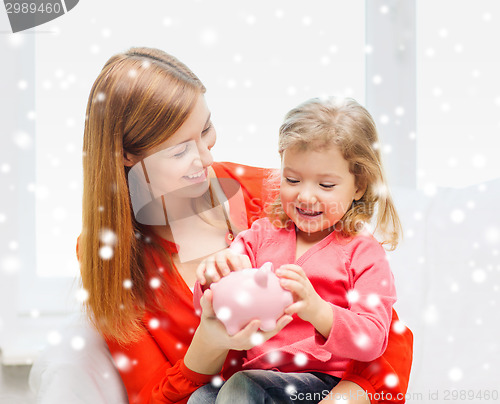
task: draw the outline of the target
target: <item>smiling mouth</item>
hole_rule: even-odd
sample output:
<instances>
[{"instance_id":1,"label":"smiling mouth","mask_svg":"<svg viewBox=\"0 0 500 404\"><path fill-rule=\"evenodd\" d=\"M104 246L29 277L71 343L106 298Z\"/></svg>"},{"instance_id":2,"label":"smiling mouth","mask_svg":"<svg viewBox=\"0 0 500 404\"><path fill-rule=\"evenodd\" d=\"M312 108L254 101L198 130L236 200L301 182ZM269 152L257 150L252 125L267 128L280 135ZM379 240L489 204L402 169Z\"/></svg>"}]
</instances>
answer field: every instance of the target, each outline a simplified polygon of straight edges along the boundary
<instances>
[{"instance_id":1,"label":"smiling mouth","mask_svg":"<svg viewBox=\"0 0 500 404\"><path fill-rule=\"evenodd\" d=\"M185 178L192 181L200 180L204 180L206 178L207 174L207 170L205 169L193 174L184 176L184 178Z\"/></svg>"},{"instance_id":2,"label":"smiling mouth","mask_svg":"<svg viewBox=\"0 0 500 404\"><path fill-rule=\"evenodd\" d=\"M296 209L299 214L303 216L311 217L316 217L322 214L323 213L322 211L318 211L308 210L301 209L297 207Z\"/></svg>"}]
</instances>

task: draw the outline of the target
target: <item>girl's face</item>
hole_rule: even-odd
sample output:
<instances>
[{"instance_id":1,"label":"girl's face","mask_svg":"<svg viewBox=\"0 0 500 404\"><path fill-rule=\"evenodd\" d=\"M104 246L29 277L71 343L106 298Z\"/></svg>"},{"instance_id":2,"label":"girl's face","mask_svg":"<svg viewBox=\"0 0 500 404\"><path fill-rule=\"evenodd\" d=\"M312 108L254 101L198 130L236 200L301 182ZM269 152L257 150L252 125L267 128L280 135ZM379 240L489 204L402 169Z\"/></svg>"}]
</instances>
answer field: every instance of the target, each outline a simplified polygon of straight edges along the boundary
<instances>
[{"instance_id":1,"label":"girl's face","mask_svg":"<svg viewBox=\"0 0 500 404\"><path fill-rule=\"evenodd\" d=\"M291 148L284 151L282 158L282 166L280 196L284 211L295 224L299 230L308 234L322 232L326 235L330 233L334 226L350 208L353 200L359 200L363 195L365 189L358 189L355 183L355 176L349 172L349 164L343 157L337 145L320 151Z\"/></svg>"},{"instance_id":2,"label":"girl's face","mask_svg":"<svg viewBox=\"0 0 500 404\"><path fill-rule=\"evenodd\" d=\"M216 133L210 120L210 113L203 95L200 95L191 113L181 127L168 139L157 147L149 150L143 157L142 162L135 160L136 165L133 169L142 170L142 163L145 167L145 175L151 187L149 191L153 193L155 199L163 195L167 197L184 198L195 198L201 196L207 191L209 184L207 168L214 162L210 151L216 140Z\"/></svg>"}]
</instances>

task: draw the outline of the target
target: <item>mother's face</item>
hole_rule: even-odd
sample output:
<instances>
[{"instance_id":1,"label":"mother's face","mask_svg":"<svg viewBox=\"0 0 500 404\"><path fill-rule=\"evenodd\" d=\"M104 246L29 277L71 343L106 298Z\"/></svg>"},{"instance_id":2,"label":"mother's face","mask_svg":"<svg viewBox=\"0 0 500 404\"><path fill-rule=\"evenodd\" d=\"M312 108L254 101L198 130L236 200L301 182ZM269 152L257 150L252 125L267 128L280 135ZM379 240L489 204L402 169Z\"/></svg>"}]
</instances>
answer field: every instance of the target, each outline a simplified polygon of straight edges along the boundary
<instances>
[{"instance_id":1,"label":"mother's face","mask_svg":"<svg viewBox=\"0 0 500 404\"><path fill-rule=\"evenodd\" d=\"M200 94L192 111L184 123L169 139L156 147L151 149L142 157L142 161L137 159L131 158L135 165L132 170L144 171L144 176L149 184L149 191L155 199L161 196L181 198L195 198L201 196L208 190L209 182L207 168L214 162L210 151L216 140L216 133L210 119L210 113L203 94Z\"/></svg>"}]
</instances>

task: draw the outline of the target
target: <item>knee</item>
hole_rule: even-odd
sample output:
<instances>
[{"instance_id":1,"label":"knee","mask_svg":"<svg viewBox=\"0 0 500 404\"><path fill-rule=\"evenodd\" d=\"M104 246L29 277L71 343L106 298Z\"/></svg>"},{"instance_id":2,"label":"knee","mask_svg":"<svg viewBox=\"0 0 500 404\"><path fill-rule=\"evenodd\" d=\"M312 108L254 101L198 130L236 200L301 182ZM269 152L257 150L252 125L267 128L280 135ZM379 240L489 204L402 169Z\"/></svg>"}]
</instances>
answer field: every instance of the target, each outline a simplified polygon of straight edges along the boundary
<instances>
[{"instance_id":1,"label":"knee","mask_svg":"<svg viewBox=\"0 0 500 404\"><path fill-rule=\"evenodd\" d=\"M216 403L221 404L238 402L242 403L255 402L251 397L255 396L258 392L258 384L255 383L252 376L253 370L249 370L245 371L241 371L236 373L229 378L222 387L218 394ZM238 400L234 401L236 397Z\"/></svg>"}]
</instances>

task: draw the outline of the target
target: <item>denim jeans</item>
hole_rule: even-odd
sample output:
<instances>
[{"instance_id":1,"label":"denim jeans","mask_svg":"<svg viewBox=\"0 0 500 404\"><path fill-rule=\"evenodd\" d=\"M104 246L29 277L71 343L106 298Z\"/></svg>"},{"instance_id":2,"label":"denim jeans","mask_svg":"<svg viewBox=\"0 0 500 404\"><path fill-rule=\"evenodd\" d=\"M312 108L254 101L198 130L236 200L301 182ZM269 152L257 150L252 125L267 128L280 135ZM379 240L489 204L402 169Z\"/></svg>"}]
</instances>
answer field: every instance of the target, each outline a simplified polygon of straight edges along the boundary
<instances>
[{"instance_id":1,"label":"denim jeans","mask_svg":"<svg viewBox=\"0 0 500 404\"><path fill-rule=\"evenodd\" d=\"M268 370L244 370L236 373L220 387L215 387L211 383L201 387L191 395L188 404L268 404L275 403L279 404L298 403L316 404L323 398L327 396L331 389L336 386L340 379L326 374L314 372L310 373L284 373Z\"/></svg>"}]
</instances>

